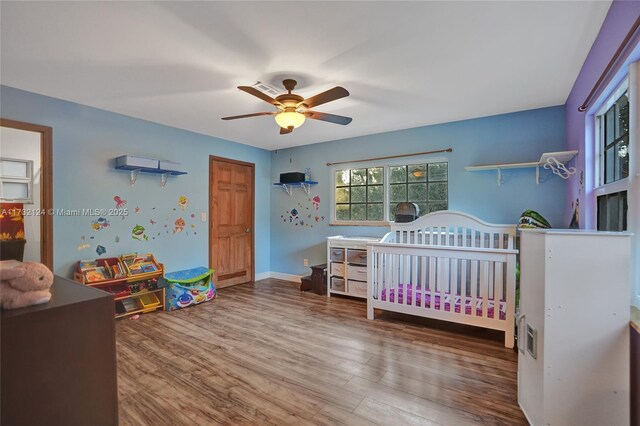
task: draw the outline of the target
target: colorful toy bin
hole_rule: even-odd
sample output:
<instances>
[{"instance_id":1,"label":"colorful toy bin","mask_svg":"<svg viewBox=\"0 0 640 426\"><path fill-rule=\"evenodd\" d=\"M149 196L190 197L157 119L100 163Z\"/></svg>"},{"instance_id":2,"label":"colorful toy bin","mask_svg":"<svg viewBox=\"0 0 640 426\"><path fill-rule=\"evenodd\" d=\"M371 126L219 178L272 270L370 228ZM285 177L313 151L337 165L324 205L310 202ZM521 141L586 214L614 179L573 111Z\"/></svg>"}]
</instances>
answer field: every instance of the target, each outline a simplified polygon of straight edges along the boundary
<instances>
[{"instance_id":1,"label":"colorful toy bin","mask_svg":"<svg viewBox=\"0 0 640 426\"><path fill-rule=\"evenodd\" d=\"M169 311L186 307L214 299L216 296L216 290L211 280L214 270L202 267L192 269L174 272L165 274L164 278L166 282L166 302L165 306Z\"/></svg>"}]
</instances>

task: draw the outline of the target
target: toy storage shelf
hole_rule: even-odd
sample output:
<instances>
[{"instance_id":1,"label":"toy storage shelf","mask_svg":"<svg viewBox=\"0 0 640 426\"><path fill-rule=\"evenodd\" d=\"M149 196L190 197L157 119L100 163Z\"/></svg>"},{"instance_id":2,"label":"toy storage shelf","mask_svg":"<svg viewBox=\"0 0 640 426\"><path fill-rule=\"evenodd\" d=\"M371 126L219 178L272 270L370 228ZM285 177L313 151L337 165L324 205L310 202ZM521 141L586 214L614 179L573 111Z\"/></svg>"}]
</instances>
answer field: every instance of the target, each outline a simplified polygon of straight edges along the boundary
<instances>
[{"instance_id":1,"label":"toy storage shelf","mask_svg":"<svg viewBox=\"0 0 640 426\"><path fill-rule=\"evenodd\" d=\"M138 309L133 310L122 313L116 313L115 317L116 319L138 314L150 312L160 309L164 309L165 292L165 288L158 288L158 289L136 293L127 296L114 298L116 302L128 299L135 300L135 303L141 304L140 299L145 296L155 294L159 304L152 307L141 307Z\"/></svg>"},{"instance_id":2,"label":"toy storage shelf","mask_svg":"<svg viewBox=\"0 0 640 426\"><path fill-rule=\"evenodd\" d=\"M309 196L310 194L311 187L319 183L315 181L304 181L306 182L287 183L283 183L277 182L272 185L278 186L284 189L286 193L290 196L292 196L292 188L302 188Z\"/></svg>"},{"instance_id":3,"label":"toy storage shelf","mask_svg":"<svg viewBox=\"0 0 640 426\"><path fill-rule=\"evenodd\" d=\"M184 175L188 172L156 168L144 167L125 165L124 165L114 167L118 170L129 171L130 173L130 181L132 186L135 185L139 173L152 174L161 175L161 185L163 188L166 184L168 176L173 176Z\"/></svg>"},{"instance_id":4,"label":"toy storage shelf","mask_svg":"<svg viewBox=\"0 0 640 426\"><path fill-rule=\"evenodd\" d=\"M115 265L116 261L120 263L126 274L117 278L106 279L93 282L88 282L85 275L78 264L77 270L74 274L74 280L87 286L98 288L111 294L115 305L115 319L142 313L150 312L161 309L165 311L165 291L164 287L149 288L139 291L131 292L131 288L142 283L146 283L150 280L158 280L164 275L164 265L156 261L154 257L150 255L153 263L158 267L156 271L137 274L132 274L129 268L119 258L108 258L96 259L98 266L104 267L107 261L111 266ZM136 305L133 309L119 312L117 308L121 305L126 308L125 304ZM149 299L150 296L154 302L147 306L143 306L141 298Z\"/></svg>"},{"instance_id":5,"label":"toy storage shelf","mask_svg":"<svg viewBox=\"0 0 640 426\"><path fill-rule=\"evenodd\" d=\"M577 155L578 151L563 151L557 152L543 153L539 161L515 163L505 163L485 165L466 166L464 170L471 171L478 171L497 170L497 183L499 187L502 183L501 169L508 169L535 168L535 180L538 185L540 181L540 173L539 168L546 165L549 159L554 159L563 165L565 165Z\"/></svg>"}]
</instances>

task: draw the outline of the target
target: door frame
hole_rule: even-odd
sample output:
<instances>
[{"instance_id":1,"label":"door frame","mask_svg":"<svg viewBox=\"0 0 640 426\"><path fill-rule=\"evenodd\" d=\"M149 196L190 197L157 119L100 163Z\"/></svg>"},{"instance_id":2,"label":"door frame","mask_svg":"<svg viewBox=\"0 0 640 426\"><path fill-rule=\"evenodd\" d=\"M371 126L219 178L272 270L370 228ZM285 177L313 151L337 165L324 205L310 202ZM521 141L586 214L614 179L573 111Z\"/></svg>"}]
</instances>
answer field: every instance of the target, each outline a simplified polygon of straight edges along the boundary
<instances>
[{"instance_id":1,"label":"door frame","mask_svg":"<svg viewBox=\"0 0 640 426\"><path fill-rule=\"evenodd\" d=\"M53 188L52 165L52 127L2 118L0 118L0 127L4 127L40 133L41 179L40 209L47 213L41 215L41 231L40 262L46 265L49 269L53 270Z\"/></svg>"},{"instance_id":2,"label":"door frame","mask_svg":"<svg viewBox=\"0 0 640 426\"><path fill-rule=\"evenodd\" d=\"M250 201L251 219L251 232L252 236L251 241L251 259L252 263L251 274L251 282L255 282L255 196L255 164L253 163L211 155L209 155L209 194L208 203L209 225L209 269L215 268L211 261L212 256L214 236L215 237L213 222L213 209L212 205L213 193L213 187L212 183L214 170L213 165L213 161L225 162L227 163L250 167L252 171L252 180L251 184L252 192L252 196Z\"/></svg>"}]
</instances>

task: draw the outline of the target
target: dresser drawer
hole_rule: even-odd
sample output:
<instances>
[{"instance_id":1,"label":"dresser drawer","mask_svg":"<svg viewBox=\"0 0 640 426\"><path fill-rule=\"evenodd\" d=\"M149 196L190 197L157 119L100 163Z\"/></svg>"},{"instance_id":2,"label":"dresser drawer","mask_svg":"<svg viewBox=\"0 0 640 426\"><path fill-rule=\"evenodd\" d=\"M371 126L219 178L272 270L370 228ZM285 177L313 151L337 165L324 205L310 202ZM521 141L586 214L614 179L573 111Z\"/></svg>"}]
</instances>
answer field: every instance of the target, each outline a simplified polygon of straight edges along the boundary
<instances>
[{"instance_id":1,"label":"dresser drawer","mask_svg":"<svg viewBox=\"0 0 640 426\"><path fill-rule=\"evenodd\" d=\"M347 262L350 263L365 265L367 264L367 250L347 249Z\"/></svg>"},{"instance_id":2,"label":"dresser drawer","mask_svg":"<svg viewBox=\"0 0 640 426\"><path fill-rule=\"evenodd\" d=\"M340 278L335 277L331 277L330 289L332 290L345 292L345 280Z\"/></svg>"},{"instance_id":3,"label":"dresser drawer","mask_svg":"<svg viewBox=\"0 0 640 426\"><path fill-rule=\"evenodd\" d=\"M367 282L358 281L354 280L348 280L348 293L351 294L361 296L367 296Z\"/></svg>"},{"instance_id":4,"label":"dresser drawer","mask_svg":"<svg viewBox=\"0 0 640 426\"><path fill-rule=\"evenodd\" d=\"M366 266L362 266L354 265L349 264L347 267L348 277L351 281L351 279L361 281L367 281L367 268Z\"/></svg>"},{"instance_id":5,"label":"dresser drawer","mask_svg":"<svg viewBox=\"0 0 640 426\"><path fill-rule=\"evenodd\" d=\"M344 262L345 256L345 249L343 248L335 248L331 247L329 250L329 255L331 263L332 262Z\"/></svg>"},{"instance_id":6,"label":"dresser drawer","mask_svg":"<svg viewBox=\"0 0 640 426\"><path fill-rule=\"evenodd\" d=\"M331 265L330 270L330 274L333 275L337 275L343 277L344 277L345 267L344 263L336 263L332 262Z\"/></svg>"}]
</instances>

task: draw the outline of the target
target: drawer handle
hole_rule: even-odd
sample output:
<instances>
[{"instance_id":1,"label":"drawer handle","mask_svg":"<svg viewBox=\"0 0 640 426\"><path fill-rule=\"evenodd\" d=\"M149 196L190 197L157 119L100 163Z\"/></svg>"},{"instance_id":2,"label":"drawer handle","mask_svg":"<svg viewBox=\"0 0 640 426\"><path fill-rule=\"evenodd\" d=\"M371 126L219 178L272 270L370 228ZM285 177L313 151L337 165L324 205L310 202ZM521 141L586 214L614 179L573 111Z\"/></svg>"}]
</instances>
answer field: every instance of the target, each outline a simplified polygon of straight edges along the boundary
<instances>
[{"instance_id":1,"label":"drawer handle","mask_svg":"<svg viewBox=\"0 0 640 426\"><path fill-rule=\"evenodd\" d=\"M362 259L366 258L368 256L365 254L361 254L358 256Z\"/></svg>"}]
</instances>

